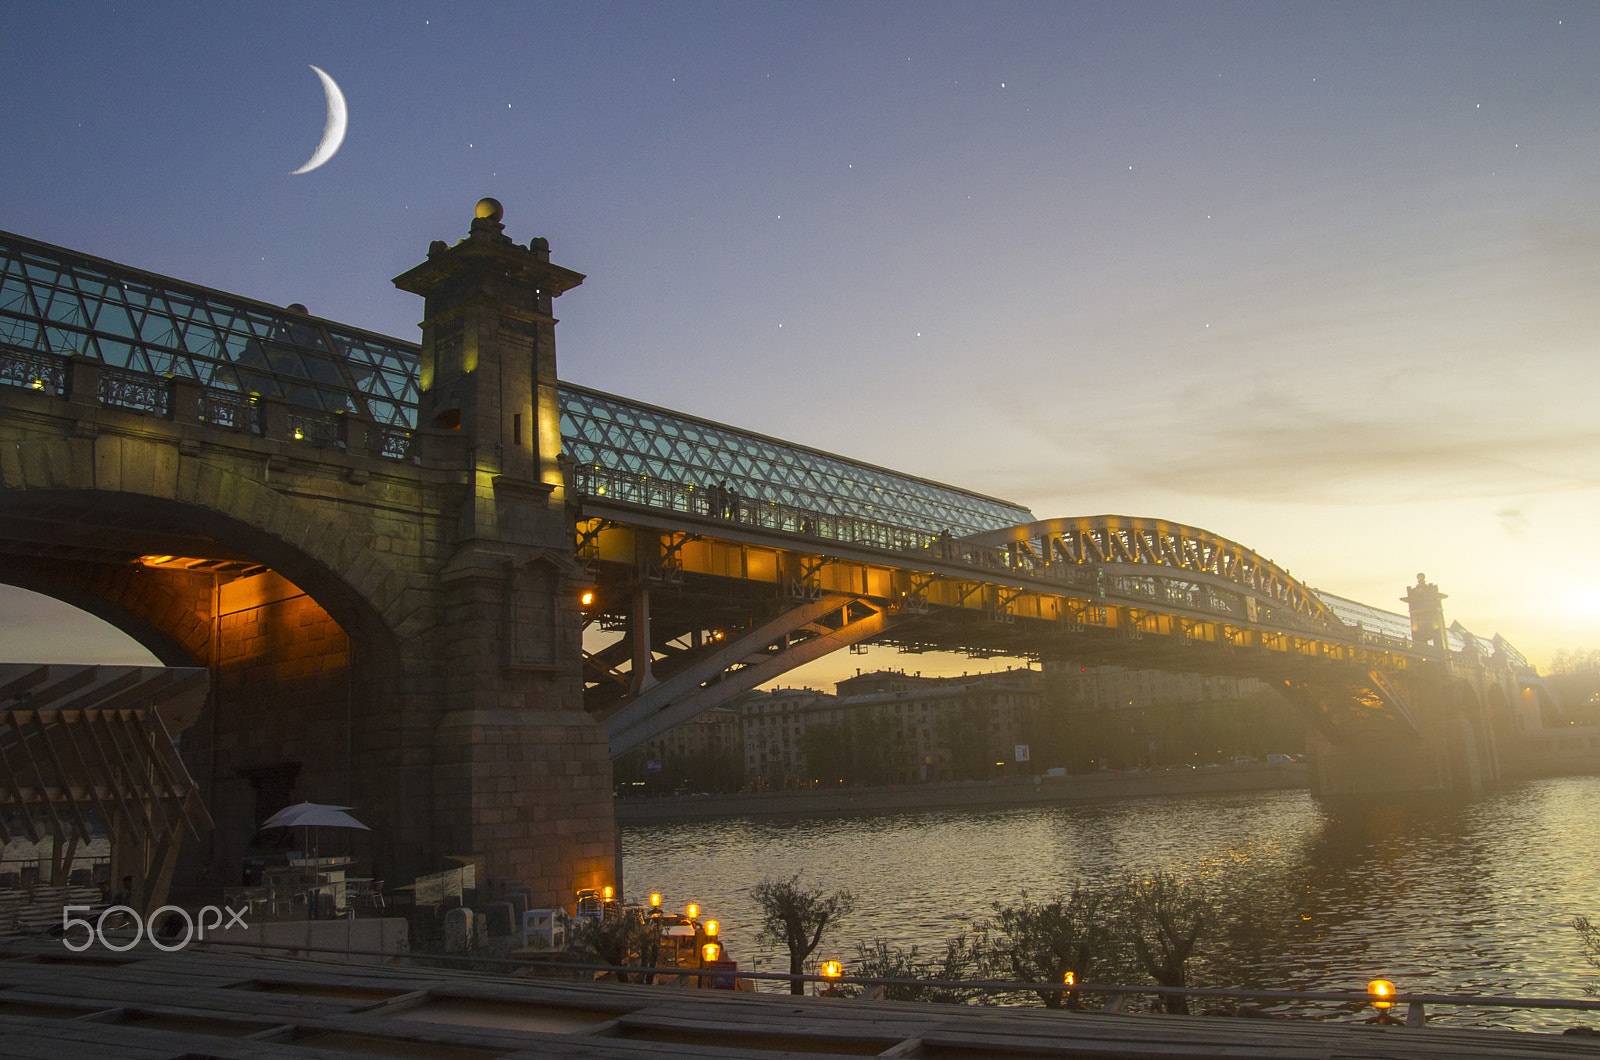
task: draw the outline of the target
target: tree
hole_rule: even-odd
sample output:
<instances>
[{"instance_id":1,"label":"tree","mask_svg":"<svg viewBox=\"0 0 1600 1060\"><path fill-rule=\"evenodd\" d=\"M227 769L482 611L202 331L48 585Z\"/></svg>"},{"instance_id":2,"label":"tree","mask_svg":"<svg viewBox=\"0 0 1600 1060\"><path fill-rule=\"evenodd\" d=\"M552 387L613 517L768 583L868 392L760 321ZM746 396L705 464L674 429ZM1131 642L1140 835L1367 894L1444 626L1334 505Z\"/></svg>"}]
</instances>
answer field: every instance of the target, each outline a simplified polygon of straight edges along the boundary
<instances>
[{"instance_id":1,"label":"tree","mask_svg":"<svg viewBox=\"0 0 1600 1060\"><path fill-rule=\"evenodd\" d=\"M1076 887L1068 894L1061 895L1048 902L1030 903L1025 892L1020 905L1005 906L994 902L995 917L981 929L982 948L991 967L1002 977L1033 982L1062 984L1070 971L1074 982L1087 982L1093 965L1105 956L1109 937L1100 916L1107 900L1103 891ZM1047 1008L1081 1008L1077 991L1036 991Z\"/></svg>"},{"instance_id":2,"label":"tree","mask_svg":"<svg viewBox=\"0 0 1600 1060\"><path fill-rule=\"evenodd\" d=\"M965 702L945 708L934 725L939 746L949 757L950 767L955 779L976 779L987 778L993 775L994 750L989 728L990 712L985 706L975 702Z\"/></svg>"},{"instance_id":3,"label":"tree","mask_svg":"<svg viewBox=\"0 0 1600 1060\"><path fill-rule=\"evenodd\" d=\"M799 738L798 748L806 761L804 781L817 780L827 787L841 781L853 784L882 784L892 779L891 744L895 725L888 719L865 716L862 711L855 711L843 721L833 724L810 724Z\"/></svg>"},{"instance_id":4,"label":"tree","mask_svg":"<svg viewBox=\"0 0 1600 1060\"><path fill-rule=\"evenodd\" d=\"M978 988L950 986L946 983L969 978L982 957L969 934L961 934L947 940L942 959L920 957L916 944L907 949L877 937L871 945L858 943L855 972L863 977L933 980L926 985L885 985L880 988L884 1000L965 1004L982 993Z\"/></svg>"},{"instance_id":5,"label":"tree","mask_svg":"<svg viewBox=\"0 0 1600 1060\"><path fill-rule=\"evenodd\" d=\"M1200 884L1162 871L1144 879L1133 878L1124 883L1118 894L1118 931L1131 947L1141 966L1163 987L1186 987L1186 965L1195 952L1199 940L1216 926L1218 918L1214 905ZM1164 1006L1167 1013L1188 1014L1187 998L1180 993L1164 996Z\"/></svg>"},{"instance_id":6,"label":"tree","mask_svg":"<svg viewBox=\"0 0 1600 1060\"><path fill-rule=\"evenodd\" d=\"M752 887L750 893L761 915L761 927L757 937L759 941L786 947L790 958L790 974L803 974L806 959L814 952L827 932L854 909L855 899L849 890L826 894L821 887L807 888L801 885L800 874L785 880L764 880ZM792 980L791 994L804 994L804 982Z\"/></svg>"},{"instance_id":7,"label":"tree","mask_svg":"<svg viewBox=\"0 0 1600 1060\"><path fill-rule=\"evenodd\" d=\"M1591 923L1587 917L1577 916L1569 923L1579 934L1583 947L1585 960L1592 966L1600 969L1600 927ZM1600 992L1600 985L1592 983L1584 987L1585 992L1592 995Z\"/></svg>"},{"instance_id":8,"label":"tree","mask_svg":"<svg viewBox=\"0 0 1600 1060\"><path fill-rule=\"evenodd\" d=\"M577 922L569 922L570 946L579 957L590 959L596 963L620 966L654 967L659 959L660 937L658 926L637 915L626 915L607 919L580 918ZM620 972L616 973L618 982L629 982L631 973ZM653 981L653 973L640 973L640 982L649 983Z\"/></svg>"},{"instance_id":9,"label":"tree","mask_svg":"<svg viewBox=\"0 0 1600 1060\"><path fill-rule=\"evenodd\" d=\"M829 724L811 723L799 737L799 750L804 757L809 778L820 781L824 786L832 786L838 782L854 780L856 773L850 738L845 724Z\"/></svg>"}]
</instances>

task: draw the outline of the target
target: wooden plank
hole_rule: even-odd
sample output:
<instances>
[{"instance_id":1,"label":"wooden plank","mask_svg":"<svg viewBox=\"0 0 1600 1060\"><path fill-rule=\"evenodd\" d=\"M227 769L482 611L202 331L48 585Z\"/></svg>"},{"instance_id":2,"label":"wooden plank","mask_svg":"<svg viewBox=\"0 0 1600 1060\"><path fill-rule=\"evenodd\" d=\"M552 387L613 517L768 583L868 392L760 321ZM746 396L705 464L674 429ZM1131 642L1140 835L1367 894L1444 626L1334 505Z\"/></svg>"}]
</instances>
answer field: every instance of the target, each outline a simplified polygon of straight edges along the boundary
<instances>
[{"instance_id":1,"label":"wooden plank","mask_svg":"<svg viewBox=\"0 0 1600 1060\"><path fill-rule=\"evenodd\" d=\"M95 711L85 724L92 736L95 731L95 720L99 721L121 767L120 775L129 787L130 793L136 795L135 803L140 807L140 817L144 820L143 844L148 845L152 839L167 840L172 835L164 814L159 809L159 800L146 774L144 756L139 754L137 746L129 751L136 756L138 769L130 762L113 721L121 719L117 712ZM148 859L144 873L149 874Z\"/></svg>"},{"instance_id":2,"label":"wooden plank","mask_svg":"<svg viewBox=\"0 0 1600 1060\"><path fill-rule=\"evenodd\" d=\"M64 831L61 819L56 809L55 802L50 796L49 787L29 746L29 737L20 725L13 725L18 734L18 746L32 771L39 786L39 793L52 823L52 835L58 839L62 836ZM54 865L52 865L52 876L54 876ZM9 769L9 761L4 764ZM89 838L86 834L85 841Z\"/></svg>"},{"instance_id":3,"label":"wooden plank","mask_svg":"<svg viewBox=\"0 0 1600 1060\"><path fill-rule=\"evenodd\" d=\"M1333 1054L1326 1048L1297 1045L1288 1036L1274 1042L1249 1045L1233 1043L1140 1041L1133 1034L1119 1041L1100 1038L1089 1039L1066 1035L997 1035L976 1030L959 1031L942 1028L923 1035L924 1047L939 1050L958 1050L980 1056L1094 1057L1098 1060L1161 1060L1165 1058L1191 1058L1207 1060L1329 1060Z\"/></svg>"},{"instance_id":4,"label":"wooden plank","mask_svg":"<svg viewBox=\"0 0 1600 1060\"><path fill-rule=\"evenodd\" d=\"M115 815L111 813L101 796L99 786L94 781L97 772L84 754L75 734L70 720L64 718L62 728L79 761L85 781L90 787L90 793L98 810L100 823L112 836L115 843ZM99 774L110 779L110 765L96 742L91 739L99 758ZM113 791L128 823L137 832L137 824L114 786ZM111 882L114 886L121 881L114 878Z\"/></svg>"},{"instance_id":5,"label":"wooden plank","mask_svg":"<svg viewBox=\"0 0 1600 1060\"><path fill-rule=\"evenodd\" d=\"M7 754L4 740L0 738L0 769L11 793L12 800L21 817L24 831L31 842L38 843L41 838L34 823L30 805L23 796L20 786L20 781ZM25 737L18 722L14 719L14 712L9 712L4 717L5 724L16 734L18 743L24 742ZM8 843L11 837L9 828L0 823L0 830L5 831L5 837ZM4 729L0 727L0 736L4 735Z\"/></svg>"}]
</instances>

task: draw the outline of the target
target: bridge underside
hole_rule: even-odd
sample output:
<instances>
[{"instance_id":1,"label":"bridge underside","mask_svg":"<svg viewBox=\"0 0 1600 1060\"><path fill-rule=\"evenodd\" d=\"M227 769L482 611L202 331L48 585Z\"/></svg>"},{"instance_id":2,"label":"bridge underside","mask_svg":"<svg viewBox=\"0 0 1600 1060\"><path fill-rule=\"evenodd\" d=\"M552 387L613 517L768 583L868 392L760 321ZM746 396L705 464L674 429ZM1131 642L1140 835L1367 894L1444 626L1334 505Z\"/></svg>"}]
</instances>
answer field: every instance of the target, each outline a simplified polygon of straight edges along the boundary
<instances>
[{"instance_id":1,"label":"bridge underside","mask_svg":"<svg viewBox=\"0 0 1600 1060\"><path fill-rule=\"evenodd\" d=\"M607 723L612 755L619 755L675 724L830 651L855 643L887 644L908 652L953 652L981 658L998 656L1262 679L1300 709L1330 764L1343 747L1357 760L1386 761L1403 752L1447 765L1428 769L1425 787L1458 785L1493 772L1431 748L1426 734L1438 719L1433 672L1418 658L1303 622L1269 625L1226 601L1232 587L1193 572L1134 596L1119 581L1062 578L1056 586L973 563L970 555L865 553L834 541L802 540L708 518L693 521L690 531L659 524L659 515L585 502L578 549L595 586L587 609L586 706ZM1368 788L1374 782L1359 771L1331 765L1318 776L1325 793ZM1419 773L1410 765L1395 775L1402 786Z\"/></svg>"}]
</instances>

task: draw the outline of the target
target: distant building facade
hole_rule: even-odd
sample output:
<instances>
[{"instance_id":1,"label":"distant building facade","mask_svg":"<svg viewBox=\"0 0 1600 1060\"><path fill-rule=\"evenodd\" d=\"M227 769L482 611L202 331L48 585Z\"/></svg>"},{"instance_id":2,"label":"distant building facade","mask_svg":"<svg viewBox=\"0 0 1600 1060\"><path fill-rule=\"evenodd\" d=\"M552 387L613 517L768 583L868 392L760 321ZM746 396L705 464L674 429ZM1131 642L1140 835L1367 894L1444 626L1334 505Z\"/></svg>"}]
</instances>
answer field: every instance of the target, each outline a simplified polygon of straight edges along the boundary
<instances>
[{"instance_id":1,"label":"distant building facade","mask_svg":"<svg viewBox=\"0 0 1600 1060\"><path fill-rule=\"evenodd\" d=\"M1043 666L1051 684L1064 695L1066 706L1073 709L1106 711L1113 710L1145 709L1159 701L1198 703L1240 701L1270 689L1258 679L1162 672L1157 670L1137 670L1114 666L1084 666L1062 663L1048 663Z\"/></svg>"},{"instance_id":2,"label":"distant building facade","mask_svg":"<svg viewBox=\"0 0 1600 1060\"><path fill-rule=\"evenodd\" d=\"M727 707L710 710L644 743L644 757L669 774L672 764L713 749L739 754L746 789L781 790L836 784L845 779L826 762L810 761L807 742L815 750L831 740L871 740L873 747L854 749L874 756L873 774L883 783L914 783L997 776L1006 772L1041 773L1049 763L1033 762L1027 734L1049 696L1056 707L1085 712L1139 712L1160 701L1198 704L1236 702L1270 689L1256 679L1178 674L1104 666L1047 664L1043 670L1019 669L935 678L896 670L871 670L838 682L833 694L806 686L748 693Z\"/></svg>"},{"instance_id":3,"label":"distant building facade","mask_svg":"<svg viewBox=\"0 0 1600 1060\"><path fill-rule=\"evenodd\" d=\"M883 669L838 682L835 696L811 689L782 689L743 701L746 785L760 790L831 785L847 778L821 775L830 767L808 759L806 734L822 728L831 741L869 739L874 746L855 750L871 753L873 774L884 783L908 783L949 779L1016 765L1016 747L1027 718L1038 708L1038 672L1026 669L937 679Z\"/></svg>"},{"instance_id":4,"label":"distant building facade","mask_svg":"<svg viewBox=\"0 0 1600 1060\"><path fill-rule=\"evenodd\" d=\"M642 743L642 747L646 760L663 761L685 758L710 751L738 752L741 742L741 719L738 711L731 707L714 707Z\"/></svg>"},{"instance_id":5,"label":"distant building facade","mask_svg":"<svg viewBox=\"0 0 1600 1060\"><path fill-rule=\"evenodd\" d=\"M807 725L821 723L835 697L811 688L781 688L743 698L739 705L743 727L743 743L746 785L758 790L804 786L805 757L800 744Z\"/></svg>"}]
</instances>

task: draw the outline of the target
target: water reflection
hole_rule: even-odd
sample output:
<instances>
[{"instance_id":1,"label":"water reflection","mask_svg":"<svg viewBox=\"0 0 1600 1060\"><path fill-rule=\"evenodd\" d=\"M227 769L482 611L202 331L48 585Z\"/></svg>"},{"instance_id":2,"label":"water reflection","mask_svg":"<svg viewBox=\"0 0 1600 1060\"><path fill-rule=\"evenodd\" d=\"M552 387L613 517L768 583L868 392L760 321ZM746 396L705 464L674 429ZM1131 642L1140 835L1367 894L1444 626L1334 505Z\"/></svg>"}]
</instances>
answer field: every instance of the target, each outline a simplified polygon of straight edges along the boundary
<instances>
[{"instance_id":1,"label":"water reflection","mask_svg":"<svg viewBox=\"0 0 1600 1060\"><path fill-rule=\"evenodd\" d=\"M846 958L877 936L930 951L989 912L992 901L1051 895L1079 883L1112 883L1130 874L1166 869L1211 880L1228 914L1227 930L1195 978L1196 983L1301 989L1358 989L1377 975L1428 992L1575 997L1593 977L1569 923L1574 914L1600 915L1600 868L1594 856L1594 822L1600 819L1600 777L1531 780L1471 799L1442 795L1383 796L1320 802L1301 792L1259 792L1133 799L1007 810L691 820L627 826L624 833L625 880L632 894L660 890L675 909L693 899L722 921L732 953L744 967L785 970L777 950L755 944L757 925L747 888L763 878L803 873L805 880L856 892L859 903L827 954ZM1440 1023L1554 1029L1584 1021L1578 1013L1440 1012Z\"/></svg>"}]
</instances>

